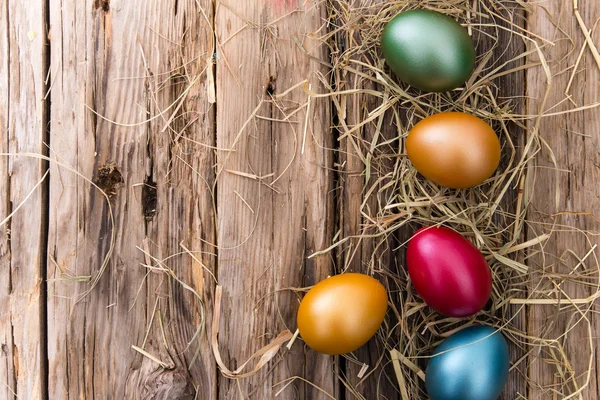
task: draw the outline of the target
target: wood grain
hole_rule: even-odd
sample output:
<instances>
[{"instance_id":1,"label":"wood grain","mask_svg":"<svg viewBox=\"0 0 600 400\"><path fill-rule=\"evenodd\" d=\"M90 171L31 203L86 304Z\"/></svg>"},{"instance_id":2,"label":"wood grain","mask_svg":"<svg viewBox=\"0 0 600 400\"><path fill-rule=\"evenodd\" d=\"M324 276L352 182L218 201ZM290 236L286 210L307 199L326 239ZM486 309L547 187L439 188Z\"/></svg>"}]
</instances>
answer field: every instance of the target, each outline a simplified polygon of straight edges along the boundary
<instances>
[{"instance_id":1,"label":"wood grain","mask_svg":"<svg viewBox=\"0 0 600 400\"><path fill-rule=\"evenodd\" d=\"M48 281L50 398L121 398L186 399L201 394L202 398L215 398L216 372L213 360L206 356L193 361L196 353L209 354L206 335L194 338L201 321L201 304L179 283L162 272L148 272L142 263L172 271L175 276L197 290L204 301L211 301L210 275L179 246L182 242L208 270L214 270L215 258L203 241L214 242L214 217L210 187L213 176L213 153L209 146L214 146L214 112L208 102L207 69L211 68L212 13L209 1L128 2L88 1L51 2L53 88L51 142L54 158L77 169L83 176L90 177L109 194L116 227L110 225L108 206L98 191L76 175L56 165L52 168ZM97 274L108 249L112 228L117 231L114 256L94 291L77 302L90 285L76 281ZM162 362L163 366L131 349L136 345ZM173 255L165 262L152 261L136 247L140 246L159 261ZM173 115L169 129L163 129Z\"/></svg>"},{"instance_id":2,"label":"wood grain","mask_svg":"<svg viewBox=\"0 0 600 400\"><path fill-rule=\"evenodd\" d=\"M363 273L371 275L382 268L394 271L398 264L396 257L402 257L401 251L395 254L391 251L395 242L393 235L382 244L383 238L357 238L365 233L374 234L374 229L367 229L381 212L380 208L391 195L390 191L379 193L385 181L378 183L377 178L393 170L393 162L387 160L382 163L372 160L377 153L398 154L398 142L392 139L398 136L397 127L391 122L390 113L382 117L385 122L377 120L350 134L345 131L344 127L351 129L362 122L374 110L381 105L383 100L359 93L341 97L338 102L346 108L338 114L340 134L345 137L339 141L339 180L342 192L339 203L340 229L344 237L353 237L338 250L338 263L340 270ZM346 398L389 399L397 398L400 394L395 386L395 375L383 342L376 338L354 352L356 359L345 363L344 374L349 386L346 390ZM364 16L357 12L357 8L375 6L384 2L378 0L338 3L336 26L356 27L356 30L340 31L336 37L338 52L335 59L335 65L341 65L337 75L337 90L371 90L382 91L384 87L364 78L362 74L373 74L356 61L363 62L370 55L360 54L349 57L343 53L361 44L360 28L364 22ZM391 139L391 144L374 149L371 144L374 139L380 143ZM410 234L408 229L402 229L394 235L407 239ZM358 377L365 364L369 367L364 378ZM366 163L371 164L371 176L366 176L365 169ZM342 66L348 66L357 72L346 71ZM364 211L371 220L362 216Z\"/></svg>"},{"instance_id":3,"label":"wood grain","mask_svg":"<svg viewBox=\"0 0 600 400\"><path fill-rule=\"evenodd\" d=\"M152 252L162 258L179 254L165 263L179 279L198 293L202 302L179 282L150 280L147 295L152 301L160 297L158 311L164 314L168 348L166 352L176 366L176 373L168 372L157 377L158 382L167 376L164 386L169 388L171 378L186 384L185 393L190 398L215 398L217 391L217 372L208 341L214 292L214 276L216 272L216 252L213 246L216 240L214 200L215 154L211 146L215 146L215 106L210 101L216 85L212 79L214 45L212 0L171 1L157 16L154 29L174 43L162 41L167 50L156 49L148 74L164 71L172 71L169 84L159 88L167 77L156 79L149 89L156 94L156 104L150 104L150 115L164 115L150 124L148 151L152 161L152 175L146 178L147 184L156 182L156 216L151 219L147 218L147 236L152 243ZM182 107L176 111L161 112L182 97ZM165 118L176 115L168 130L164 130ZM161 341L160 329L155 324L153 340ZM164 398L185 397L174 392L165 394ZM206 326L203 331L199 331L203 313ZM195 257L180 253L190 249ZM166 293L168 302L162 299ZM147 212L152 212L147 203Z\"/></svg>"},{"instance_id":4,"label":"wood grain","mask_svg":"<svg viewBox=\"0 0 600 400\"><path fill-rule=\"evenodd\" d=\"M221 320L219 343L225 361L233 370L255 351L272 340L283 329L296 330L295 316L301 294L291 289L315 284L333 271L329 256L307 259L313 252L328 247L333 236L331 131L328 100L312 99L309 108L307 93L300 87L278 98L274 97L307 79L314 92L324 92L318 76L328 74L322 63L327 57L325 49L312 38L323 34L326 11L322 3L257 1L229 2L218 1L215 28L219 45L217 53L217 147L236 151L218 154L218 267L220 283L223 287L223 313ZM304 348L299 339L289 353L248 380L237 382L221 378L219 382L219 399L241 398L270 399L287 383L286 379L298 376L310 380L331 395L336 395L332 359ZM322 399L326 395L298 379L284 389L283 398ZM254 180L238 173L256 175Z\"/></svg>"},{"instance_id":5,"label":"wood grain","mask_svg":"<svg viewBox=\"0 0 600 400\"><path fill-rule=\"evenodd\" d=\"M492 50L494 55L487 61L486 70L506 64L503 69L505 71L523 66L526 60L518 57L526 51L524 40L514 32L525 27L526 23L525 11L520 4L487 2L481 11L493 18L496 25L505 28L488 27L474 28L473 34L478 54L483 55ZM496 103L502 106L509 106L513 113L522 114L525 110L525 100L526 70L522 69L499 77L492 82L498 88L494 92ZM528 391L526 379L528 366L526 350L519 344L509 340L511 370L507 383L500 399L511 400L525 397ZM518 237L513 237L514 228L511 224L515 223L513 216L517 211L517 190L510 190L505 193L500 206L507 214L496 213L495 221L499 226L510 226L509 233L504 233L501 239L506 243L510 240L520 243L526 240L525 232L519 231ZM516 122L506 121L506 129L510 137L501 136L503 151L500 169L507 170L512 150L508 138L515 147L513 155L516 161L522 155L525 130ZM515 329L523 331L527 330L527 314L522 306L513 305L508 307L504 316ZM518 279L514 272L505 269L506 276L497 277L504 280ZM523 254L510 255L522 262ZM512 185L516 187L518 181Z\"/></svg>"},{"instance_id":6,"label":"wood grain","mask_svg":"<svg viewBox=\"0 0 600 400\"><path fill-rule=\"evenodd\" d=\"M555 166L547 148L535 159L536 182L529 219L546 222L546 226L532 225L531 234L536 235L549 231L554 222L558 230L567 231L563 226L598 232L600 225L592 216L600 213L598 186L600 175L600 124L600 109L542 118L539 130L540 135L548 144L556 158ZM551 83L549 96L543 110L559 112L600 101L599 70L589 49L585 50L569 92L573 102L563 102L568 82L585 39L574 15L572 2L545 1L533 7L528 18L529 29L553 41L555 46L543 48L543 53L551 69ZM599 390L597 381L598 365L597 340L598 320L593 312L586 314L591 321L594 348L590 348L589 335L585 321L576 325L579 315L572 307L560 313L557 306L531 306L529 313L529 331L532 335L555 338L569 332L561 341L568 356L579 387L585 382L591 355L593 363L589 385L578 398L583 399L596 399ZM579 262L572 254L583 257L593 245L600 244L597 236L592 236L587 241L582 232L560 232L554 234L545 246L547 257L533 256L530 263L539 277L542 273L572 273ZM573 384L564 388L565 381L555 375L556 369L549 361L550 355L546 349L533 353L528 377L537 384L530 386L529 400L561 398L577 389ZM547 86L546 77L540 67L529 71L527 76L528 112L537 116ZM581 15L588 28L593 27L600 13L600 3L593 1L579 1ZM588 297L593 289L567 281L560 286L570 298ZM593 283L597 281L595 260L594 255L577 268L582 272L589 271ZM555 291L555 287L547 287L542 279L537 289ZM596 30L592 35L595 44L600 43L600 33ZM568 214L571 212L587 212L593 215ZM534 127L535 121L531 121L530 128Z\"/></svg>"},{"instance_id":7,"label":"wood grain","mask_svg":"<svg viewBox=\"0 0 600 400\"><path fill-rule=\"evenodd\" d=\"M45 207L45 195L43 185L36 187L43 175L43 164L35 158L2 155L0 159L0 221L14 211L12 219L0 227L0 337L0 397L4 399L14 399L18 398L39 399L45 396L44 332L43 317L43 287L40 272L43 266L46 228L44 213ZM37 1L28 4L18 1L2 1L0 5L0 153L43 153L48 116L44 100L47 56L45 35L46 31L43 2Z\"/></svg>"}]
</instances>

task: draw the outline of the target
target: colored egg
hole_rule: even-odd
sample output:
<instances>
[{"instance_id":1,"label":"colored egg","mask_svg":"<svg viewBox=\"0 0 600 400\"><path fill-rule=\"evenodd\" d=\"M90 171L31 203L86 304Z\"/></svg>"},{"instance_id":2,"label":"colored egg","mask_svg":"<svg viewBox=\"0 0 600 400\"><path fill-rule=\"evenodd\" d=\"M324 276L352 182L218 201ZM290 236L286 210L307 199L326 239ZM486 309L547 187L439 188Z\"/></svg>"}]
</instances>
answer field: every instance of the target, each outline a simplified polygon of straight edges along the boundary
<instances>
[{"instance_id":1,"label":"colored egg","mask_svg":"<svg viewBox=\"0 0 600 400\"><path fill-rule=\"evenodd\" d=\"M409 241L406 253L406 262L412 284L420 296L431 308L444 315L454 317L465 317L476 313L484 307L490 297L492 286L491 271L483 255L474 245L458 233L450 229L442 227L427 227L417 231Z\"/></svg>"},{"instance_id":2,"label":"colored egg","mask_svg":"<svg viewBox=\"0 0 600 400\"><path fill-rule=\"evenodd\" d=\"M355 273L345 273L328 278L322 281L309 290L303 298L299 307L297 318L297 325L301 336L305 343L314 350L327 354L336 355L351 352L362 346L375 334L382 323L387 309L387 294L385 288L375 279L367 275Z\"/></svg>"},{"instance_id":3,"label":"colored egg","mask_svg":"<svg viewBox=\"0 0 600 400\"><path fill-rule=\"evenodd\" d=\"M472 115L458 112L446 112L432 115L418 122L409 133L406 142L406 149L408 157L413 165L419 173L436 184L450 188L460 189L473 187L482 183L492 175L499 165L501 149L499 139L494 131L486 122Z\"/></svg>"},{"instance_id":4,"label":"colored egg","mask_svg":"<svg viewBox=\"0 0 600 400\"><path fill-rule=\"evenodd\" d=\"M476 54L473 43L467 31L459 23L449 16L431 10L411 10L399 14L390 21L384 29L381 40L383 54L387 63L399 79L423 91L436 92L445 92L456 88L464 84L473 72Z\"/></svg>"},{"instance_id":5,"label":"colored egg","mask_svg":"<svg viewBox=\"0 0 600 400\"><path fill-rule=\"evenodd\" d=\"M508 346L506 341L500 332L490 327L484 326L472 326L455 333L443 341L436 349L427 366L426 373L426 388L431 400L496 400L500 395L507 380L510 366Z\"/></svg>"}]
</instances>

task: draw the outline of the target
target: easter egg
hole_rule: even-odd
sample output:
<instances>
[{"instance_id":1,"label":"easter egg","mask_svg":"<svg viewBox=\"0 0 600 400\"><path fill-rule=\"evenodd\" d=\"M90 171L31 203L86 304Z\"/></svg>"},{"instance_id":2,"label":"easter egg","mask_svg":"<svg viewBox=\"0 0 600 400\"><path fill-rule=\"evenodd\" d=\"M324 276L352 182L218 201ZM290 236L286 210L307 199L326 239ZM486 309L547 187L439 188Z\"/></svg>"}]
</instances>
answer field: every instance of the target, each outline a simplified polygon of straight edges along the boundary
<instances>
[{"instance_id":1,"label":"easter egg","mask_svg":"<svg viewBox=\"0 0 600 400\"><path fill-rule=\"evenodd\" d=\"M382 34L381 43L383 54L387 63L399 79L421 90L431 92L443 92L451 90L463 85L473 72L475 61L475 49L472 41L468 33L459 23L449 16L430 10L419 9L400 13L386 25Z\"/></svg>"},{"instance_id":2,"label":"easter egg","mask_svg":"<svg viewBox=\"0 0 600 400\"><path fill-rule=\"evenodd\" d=\"M501 149L499 140L493 129L484 121L473 115L457 112L446 112L432 115L420 121L411 129L406 140L406 152L412 164L424 177L441 186L458 189L474 187L482 183L492 175L499 165Z\"/></svg>"},{"instance_id":3,"label":"easter egg","mask_svg":"<svg viewBox=\"0 0 600 400\"><path fill-rule=\"evenodd\" d=\"M367 275L355 273L345 273L328 278L320 282L309 290L301 301L297 316L297 326L303 340L312 349L322 353L336 355L351 352L362 346L376 333L383 321L387 308L387 294L383 285L373 278Z\"/></svg>"},{"instance_id":4,"label":"easter egg","mask_svg":"<svg viewBox=\"0 0 600 400\"><path fill-rule=\"evenodd\" d=\"M500 332L488 326L472 326L459 331L448 337L437 347L428 363L426 371L426 388L431 400L496 400L500 395L507 380L510 366L508 346L506 341Z\"/></svg>"},{"instance_id":5,"label":"easter egg","mask_svg":"<svg viewBox=\"0 0 600 400\"><path fill-rule=\"evenodd\" d=\"M423 300L432 308L442 314L453 317L465 317L476 313L484 307L490 297L492 286L491 271L483 255L474 245L457 232L444 227L426 227L418 230L408 242L406 254L406 262L412 284Z\"/></svg>"}]
</instances>

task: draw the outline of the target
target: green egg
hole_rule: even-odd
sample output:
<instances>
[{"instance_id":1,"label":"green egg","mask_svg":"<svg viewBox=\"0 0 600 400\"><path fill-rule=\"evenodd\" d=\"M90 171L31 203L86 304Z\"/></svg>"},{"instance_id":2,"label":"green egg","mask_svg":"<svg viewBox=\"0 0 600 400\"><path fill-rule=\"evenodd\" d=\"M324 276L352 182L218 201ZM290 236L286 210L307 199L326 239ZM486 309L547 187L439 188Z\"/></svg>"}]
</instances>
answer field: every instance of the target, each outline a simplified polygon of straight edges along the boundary
<instances>
[{"instance_id":1,"label":"green egg","mask_svg":"<svg viewBox=\"0 0 600 400\"><path fill-rule=\"evenodd\" d=\"M475 50L474 45L467 31L459 23L449 16L431 10L411 10L399 14L386 25L381 39L383 54L387 63L399 79L421 90L431 92L445 92L463 85L473 72L475 61Z\"/></svg>"}]
</instances>

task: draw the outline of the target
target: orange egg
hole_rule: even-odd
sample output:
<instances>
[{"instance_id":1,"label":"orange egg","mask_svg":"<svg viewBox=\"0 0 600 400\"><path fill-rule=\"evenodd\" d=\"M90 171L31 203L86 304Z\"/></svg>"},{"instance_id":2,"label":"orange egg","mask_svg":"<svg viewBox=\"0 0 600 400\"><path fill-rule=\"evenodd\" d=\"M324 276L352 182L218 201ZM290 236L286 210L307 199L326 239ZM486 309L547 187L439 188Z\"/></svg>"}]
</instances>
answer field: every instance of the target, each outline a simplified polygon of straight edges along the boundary
<instances>
[{"instance_id":1,"label":"orange egg","mask_svg":"<svg viewBox=\"0 0 600 400\"><path fill-rule=\"evenodd\" d=\"M492 175L499 165L501 149L499 140L495 132L486 122L472 115L458 112L448 112L433 115L426 118L415 125L409 133L406 142L406 151L413 166L425 177L435 183L446 187L459 189L468 188L479 185Z\"/></svg>"},{"instance_id":2,"label":"orange egg","mask_svg":"<svg viewBox=\"0 0 600 400\"><path fill-rule=\"evenodd\" d=\"M314 350L327 354L336 355L354 351L366 343L377 331L383 321L387 308L387 294L385 288L375 279L367 275L355 273L345 273L323 280L307 292L300 305L297 317L297 323L300 334L305 343Z\"/></svg>"}]
</instances>

